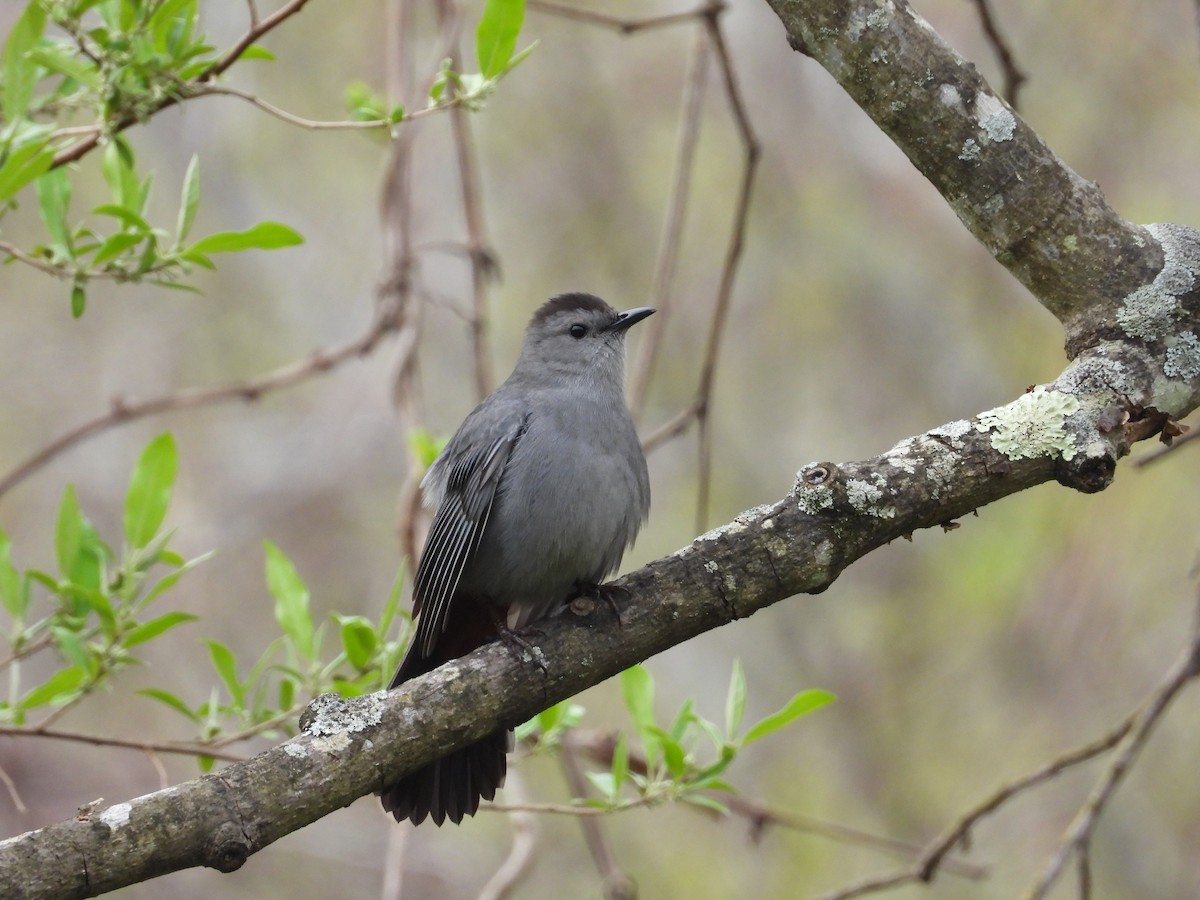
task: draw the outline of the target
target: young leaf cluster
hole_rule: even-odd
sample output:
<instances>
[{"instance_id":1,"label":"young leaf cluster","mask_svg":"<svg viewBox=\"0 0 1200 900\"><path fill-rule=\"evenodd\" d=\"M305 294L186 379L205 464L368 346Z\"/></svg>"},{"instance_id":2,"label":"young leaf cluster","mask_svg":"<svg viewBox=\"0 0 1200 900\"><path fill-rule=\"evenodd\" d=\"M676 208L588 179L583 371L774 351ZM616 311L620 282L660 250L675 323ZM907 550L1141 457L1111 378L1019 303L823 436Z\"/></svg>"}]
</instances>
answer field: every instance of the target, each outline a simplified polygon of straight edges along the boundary
<instances>
[{"instance_id":1,"label":"young leaf cluster","mask_svg":"<svg viewBox=\"0 0 1200 900\"><path fill-rule=\"evenodd\" d=\"M523 24L525 8L524 0L487 0L476 30L476 54L479 73L459 73L454 70L451 59L444 60L429 92L430 106L439 107L457 104L471 111L481 110L502 77L512 70L531 53L535 45L515 53L516 42Z\"/></svg>"},{"instance_id":2,"label":"young leaf cluster","mask_svg":"<svg viewBox=\"0 0 1200 900\"><path fill-rule=\"evenodd\" d=\"M86 306L86 285L92 278L150 282L171 287L189 287L180 281L195 265L212 268L212 253L291 246L302 242L295 230L267 221L248 230L210 235L190 245L186 243L200 199L198 162L193 159L185 175L174 235L149 223L146 217L152 179L139 173L131 146L118 132L193 93L219 60L198 29L197 0L31 0L7 37L0 71L0 225L23 189L34 183L47 239L26 251L4 243L10 259L18 259L71 281L71 312L79 317ZM76 142L91 138L104 149L101 170L111 198L91 210L92 221L78 222L71 218L71 178L58 156ZM240 55L240 59L270 57L252 46Z\"/></svg>"},{"instance_id":3,"label":"young leaf cluster","mask_svg":"<svg viewBox=\"0 0 1200 900\"><path fill-rule=\"evenodd\" d=\"M296 719L303 707L320 694L334 690L343 696L357 696L385 687L406 641L407 628L402 628L398 639L387 636L399 612L403 573L398 574L378 624L358 615L333 614L328 622L316 623L311 611L309 590L293 564L275 544L265 542L265 576L280 634L248 668L238 660L234 649L216 640L205 641L216 678L207 698L197 705L189 705L183 698L156 687L141 692L160 701L187 717L196 727L201 745L221 746L259 734L276 735L294 733ZM336 634L332 649L326 649L332 628ZM212 759L201 757L202 766L212 765Z\"/></svg>"},{"instance_id":4,"label":"young leaf cluster","mask_svg":"<svg viewBox=\"0 0 1200 900\"><path fill-rule=\"evenodd\" d=\"M680 801L726 813L728 809L710 794L734 790L722 777L742 749L834 700L834 695L818 689L798 692L780 709L740 732L746 697L746 684L740 661L735 661L726 700L724 728L698 714L693 701L688 699L668 724L657 719L654 712L654 682L649 670L639 664L620 675L624 702L633 724L632 732L618 735L608 770L587 772L587 777L599 795L579 802L611 812L669 801ZM569 700L550 708L516 730L518 738L538 750L559 748L565 733L582 722L584 709Z\"/></svg>"},{"instance_id":5,"label":"young leaf cluster","mask_svg":"<svg viewBox=\"0 0 1200 900\"><path fill-rule=\"evenodd\" d=\"M0 677L7 681L6 697L0 700L0 722L23 726L35 712L50 711L35 727L43 727L87 695L108 684L118 671L138 661L134 650L196 617L178 610L152 615L150 607L204 557L187 561L168 546L174 531L163 529L176 471L176 448L170 434L162 434L146 447L134 470L126 496L122 548L119 555L105 542L83 512L73 486L66 487L59 509L54 539L57 573L18 568L12 561L10 541L0 531L0 599L7 617L3 630L11 652L0 665ZM42 651L53 651L57 663L52 673L25 683L29 658ZM163 566L167 574L156 575Z\"/></svg>"}]
</instances>

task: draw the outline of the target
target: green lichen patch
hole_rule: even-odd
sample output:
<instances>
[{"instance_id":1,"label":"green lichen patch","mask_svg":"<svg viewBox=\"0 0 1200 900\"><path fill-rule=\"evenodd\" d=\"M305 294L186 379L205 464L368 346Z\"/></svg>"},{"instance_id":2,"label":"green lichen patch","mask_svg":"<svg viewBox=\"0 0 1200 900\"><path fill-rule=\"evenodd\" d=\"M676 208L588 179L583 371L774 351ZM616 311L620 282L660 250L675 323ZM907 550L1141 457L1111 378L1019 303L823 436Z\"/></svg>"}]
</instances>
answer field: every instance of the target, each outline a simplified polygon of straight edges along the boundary
<instances>
[{"instance_id":1,"label":"green lichen patch","mask_svg":"<svg viewBox=\"0 0 1200 900\"><path fill-rule=\"evenodd\" d=\"M1041 385L1007 405L981 414L975 427L980 432L991 432L992 447L1011 459L1061 456L1065 460L1071 460L1076 453L1075 438L1065 427L1066 420L1079 409L1079 402L1074 396L1058 391L1048 391Z\"/></svg>"}]
</instances>

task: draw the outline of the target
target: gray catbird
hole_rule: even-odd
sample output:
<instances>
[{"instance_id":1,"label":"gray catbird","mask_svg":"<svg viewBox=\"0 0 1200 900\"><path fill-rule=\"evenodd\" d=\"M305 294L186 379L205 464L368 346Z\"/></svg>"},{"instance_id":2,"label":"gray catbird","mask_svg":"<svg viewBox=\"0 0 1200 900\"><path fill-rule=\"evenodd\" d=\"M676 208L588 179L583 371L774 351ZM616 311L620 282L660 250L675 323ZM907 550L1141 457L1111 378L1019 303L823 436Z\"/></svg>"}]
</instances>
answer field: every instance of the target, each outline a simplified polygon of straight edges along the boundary
<instances>
[{"instance_id":1,"label":"gray catbird","mask_svg":"<svg viewBox=\"0 0 1200 900\"><path fill-rule=\"evenodd\" d=\"M543 617L579 593L593 589L615 570L648 514L650 497L647 467L624 397L624 339L627 328L655 312L645 307L618 313L598 297L574 292L550 299L537 310L528 326L513 374L466 418L421 482L429 506L437 506L414 582L415 635L389 687L393 687L479 647L509 627L518 628ZM502 730L411 773L381 792L382 806L398 820L457 822L477 811L481 798L491 800L504 779L511 732Z\"/></svg>"}]
</instances>

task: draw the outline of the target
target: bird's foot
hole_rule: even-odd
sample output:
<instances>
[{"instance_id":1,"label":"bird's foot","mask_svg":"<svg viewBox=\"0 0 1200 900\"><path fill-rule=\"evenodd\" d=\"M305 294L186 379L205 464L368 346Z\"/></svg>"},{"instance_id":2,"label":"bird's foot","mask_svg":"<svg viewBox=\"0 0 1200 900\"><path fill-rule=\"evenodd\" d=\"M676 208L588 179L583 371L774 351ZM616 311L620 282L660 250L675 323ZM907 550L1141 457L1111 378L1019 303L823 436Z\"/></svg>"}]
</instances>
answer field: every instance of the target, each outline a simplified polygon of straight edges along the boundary
<instances>
[{"instance_id":1,"label":"bird's foot","mask_svg":"<svg viewBox=\"0 0 1200 900\"><path fill-rule=\"evenodd\" d=\"M627 589L610 583L600 584L579 579L575 585L576 593L570 602L570 610L581 616L589 615L594 607L594 602L598 600L604 602L617 618L618 626L623 628L624 623L622 614L618 601L627 602L632 595Z\"/></svg>"}]
</instances>

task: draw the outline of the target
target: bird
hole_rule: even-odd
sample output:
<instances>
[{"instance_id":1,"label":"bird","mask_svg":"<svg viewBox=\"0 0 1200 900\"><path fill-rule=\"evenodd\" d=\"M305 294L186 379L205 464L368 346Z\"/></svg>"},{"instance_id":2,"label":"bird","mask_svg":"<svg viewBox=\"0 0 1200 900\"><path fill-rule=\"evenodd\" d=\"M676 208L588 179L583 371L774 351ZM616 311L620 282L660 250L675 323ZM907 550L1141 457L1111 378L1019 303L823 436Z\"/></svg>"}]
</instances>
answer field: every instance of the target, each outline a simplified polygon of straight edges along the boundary
<instances>
[{"instance_id":1,"label":"bird","mask_svg":"<svg viewBox=\"0 0 1200 900\"><path fill-rule=\"evenodd\" d=\"M413 583L414 636L390 684L390 689L551 614L582 593L594 592L617 567L649 515L650 489L647 465L624 395L625 339L628 329L656 311L646 306L619 312L597 296L567 292L543 302L530 319L513 373L468 415L431 466L421 483L426 505L435 509ZM502 786L513 732L502 729L398 779L380 792L382 807L398 821L461 822Z\"/></svg>"}]
</instances>

